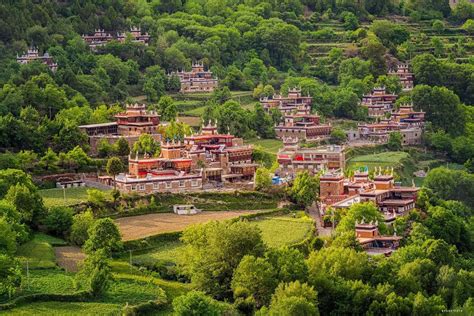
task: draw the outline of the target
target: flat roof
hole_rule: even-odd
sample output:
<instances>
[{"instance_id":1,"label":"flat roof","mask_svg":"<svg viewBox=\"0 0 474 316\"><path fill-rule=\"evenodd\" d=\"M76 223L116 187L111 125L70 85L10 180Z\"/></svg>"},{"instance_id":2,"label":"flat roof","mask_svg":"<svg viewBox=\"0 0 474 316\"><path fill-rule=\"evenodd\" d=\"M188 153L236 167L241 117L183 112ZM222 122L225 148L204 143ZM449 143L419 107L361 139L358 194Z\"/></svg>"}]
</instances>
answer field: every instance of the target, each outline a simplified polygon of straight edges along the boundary
<instances>
[{"instance_id":1,"label":"flat roof","mask_svg":"<svg viewBox=\"0 0 474 316\"><path fill-rule=\"evenodd\" d=\"M117 122L109 122L105 123L92 124L84 125L80 125L79 128L91 128L106 127L111 126L118 125Z\"/></svg>"}]
</instances>

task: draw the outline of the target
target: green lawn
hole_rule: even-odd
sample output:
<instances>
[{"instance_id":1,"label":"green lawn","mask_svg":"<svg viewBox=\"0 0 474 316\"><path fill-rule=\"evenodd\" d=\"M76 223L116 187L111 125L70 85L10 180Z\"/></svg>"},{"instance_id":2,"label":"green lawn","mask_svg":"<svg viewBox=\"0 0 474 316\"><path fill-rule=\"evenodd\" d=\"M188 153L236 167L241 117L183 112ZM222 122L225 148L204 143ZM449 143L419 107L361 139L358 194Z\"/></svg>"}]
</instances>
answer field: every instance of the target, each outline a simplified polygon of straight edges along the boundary
<instances>
[{"instance_id":1,"label":"green lawn","mask_svg":"<svg viewBox=\"0 0 474 316\"><path fill-rule=\"evenodd\" d=\"M15 316L36 315L44 316L57 315L121 315L121 308L123 307L116 304L107 303L89 302L37 302L18 307L4 312L0 312L0 315L13 315Z\"/></svg>"},{"instance_id":2,"label":"green lawn","mask_svg":"<svg viewBox=\"0 0 474 316\"><path fill-rule=\"evenodd\" d=\"M49 189L38 191L43 198L44 203L46 207L59 206L68 206L78 204L87 201L87 190L92 189L88 187L77 187L75 188L71 188L65 189L65 200L64 197L64 190L59 188Z\"/></svg>"},{"instance_id":3,"label":"green lawn","mask_svg":"<svg viewBox=\"0 0 474 316\"><path fill-rule=\"evenodd\" d=\"M46 269L55 268L56 264L54 250L52 245L64 245L67 243L65 241L45 234L37 233L32 240L20 246L17 250L17 255L25 268L27 260L30 269Z\"/></svg>"},{"instance_id":4,"label":"green lawn","mask_svg":"<svg viewBox=\"0 0 474 316\"><path fill-rule=\"evenodd\" d=\"M279 149L283 147L283 144L281 140L275 139L250 139L245 141L247 143L256 145L262 147L264 151L274 154L276 154L277 153Z\"/></svg>"},{"instance_id":5,"label":"green lawn","mask_svg":"<svg viewBox=\"0 0 474 316\"><path fill-rule=\"evenodd\" d=\"M201 106L203 107L199 107L183 112L184 115L191 116L199 116L199 117L203 115L206 108L206 106Z\"/></svg>"},{"instance_id":6,"label":"green lawn","mask_svg":"<svg viewBox=\"0 0 474 316\"><path fill-rule=\"evenodd\" d=\"M299 218L294 218L290 215L285 216L271 217L262 218L264 219L249 222L258 227L262 232L263 239L268 246L275 248L296 243L301 241L307 237L313 226L313 221L306 216Z\"/></svg>"},{"instance_id":7,"label":"green lawn","mask_svg":"<svg viewBox=\"0 0 474 316\"><path fill-rule=\"evenodd\" d=\"M111 265L114 278L106 294L100 298L100 302L37 302L29 304L23 304L13 309L0 314L11 315L80 315L120 315L121 310L127 303L133 305L156 299L160 287L165 291L170 300L185 293L190 290L190 285L177 282L163 280L145 274L135 267L132 267L126 262L114 260ZM59 293L70 294L76 291L73 273L67 273L59 269L50 269L46 270L31 270L28 284L25 271L22 289L17 292L15 296L37 293Z\"/></svg>"},{"instance_id":8,"label":"green lawn","mask_svg":"<svg viewBox=\"0 0 474 316\"><path fill-rule=\"evenodd\" d=\"M132 258L134 263L146 264L150 264L160 260L172 262L176 260L176 259L180 254L184 246L180 241L168 241L161 244L150 252L144 253L145 254L136 255Z\"/></svg>"},{"instance_id":9,"label":"green lawn","mask_svg":"<svg viewBox=\"0 0 474 316\"><path fill-rule=\"evenodd\" d=\"M408 153L399 151L401 152L385 152L374 154L356 156L350 159L347 164L347 169L357 169L361 167L367 166L371 170L376 167L399 167L402 159L410 157Z\"/></svg>"}]
</instances>

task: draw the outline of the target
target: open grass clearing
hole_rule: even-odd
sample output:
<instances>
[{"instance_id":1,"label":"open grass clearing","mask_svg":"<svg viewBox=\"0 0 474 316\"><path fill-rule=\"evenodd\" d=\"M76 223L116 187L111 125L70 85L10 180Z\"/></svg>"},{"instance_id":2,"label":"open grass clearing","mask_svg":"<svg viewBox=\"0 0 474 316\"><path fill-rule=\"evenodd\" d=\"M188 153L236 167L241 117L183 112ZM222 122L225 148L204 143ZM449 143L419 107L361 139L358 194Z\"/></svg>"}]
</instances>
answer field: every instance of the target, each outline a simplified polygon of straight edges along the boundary
<instances>
[{"instance_id":1,"label":"open grass clearing","mask_svg":"<svg viewBox=\"0 0 474 316\"><path fill-rule=\"evenodd\" d=\"M93 189L89 187L76 187L72 188L63 189L59 188L40 190L39 193L42 197L46 207L59 206L69 206L79 204L87 201L87 190Z\"/></svg>"},{"instance_id":2,"label":"open grass clearing","mask_svg":"<svg viewBox=\"0 0 474 316\"><path fill-rule=\"evenodd\" d=\"M263 150L267 152L272 154L276 154L277 153L279 149L283 147L283 143L281 140L275 139L261 139L253 138L255 139L250 139L245 141L246 143L251 144L262 147Z\"/></svg>"},{"instance_id":3,"label":"open grass clearing","mask_svg":"<svg viewBox=\"0 0 474 316\"><path fill-rule=\"evenodd\" d=\"M362 167L366 167L370 170L372 170L376 167L392 167L397 168L401 166L401 161L404 159L409 157L408 153L399 151L401 152L384 152L373 154L364 155L356 156L350 159L347 163L347 169L352 170L358 169Z\"/></svg>"},{"instance_id":4,"label":"open grass clearing","mask_svg":"<svg viewBox=\"0 0 474 316\"><path fill-rule=\"evenodd\" d=\"M20 306L11 310L0 312L0 315L11 315L15 316L36 315L42 316L59 315L112 315L121 315L121 310L122 306L116 304L93 302L37 302Z\"/></svg>"},{"instance_id":5,"label":"open grass clearing","mask_svg":"<svg viewBox=\"0 0 474 316\"><path fill-rule=\"evenodd\" d=\"M192 127L199 127L201 124L201 119L200 117L192 116L178 116L178 121L181 122L185 123L191 126Z\"/></svg>"},{"instance_id":6,"label":"open grass clearing","mask_svg":"<svg viewBox=\"0 0 474 316\"><path fill-rule=\"evenodd\" d=\"M39 233L34 235L33 239L18 247L17 252L17 256L22 263L22 265L26 267L27 262L30 269L50 269L56 267L56 258L54 250L52 244L64 244L66 243L62 240L54 237Z\"/></svg>"},{"instance_id":7,"label":"open grass clearing","mask_svg":"<svg viewBox=\"0 0 474 316\"><path fill-rule=\"evenodd\" d=\"M195 224L200 224L215 220L224 220L238 217L244 215L257 213L259 211L216 211L210 212L206 211L195 215L179 215L172 213L151 214L135 216L120 218L115 220L121 232L123 240L134 240L144 238L150 236L168 232L182 231L189 226Z\"/></svg>"},{"instance_id":8,"label":"open grass clearing","mask_svg":"<svg viewBox=\"0 0 474 316\"><path fill-rule=\"evenodd\" d=\"M249 222L253 225L257 226L262 232L262 237L264 241L269 247L276 248L287 245L290 245L304 240L310 233L314 225L312 220L305 216L298 218L294 218L290 215L285 216L267 217Z\"/></svg>"}]
</instances>

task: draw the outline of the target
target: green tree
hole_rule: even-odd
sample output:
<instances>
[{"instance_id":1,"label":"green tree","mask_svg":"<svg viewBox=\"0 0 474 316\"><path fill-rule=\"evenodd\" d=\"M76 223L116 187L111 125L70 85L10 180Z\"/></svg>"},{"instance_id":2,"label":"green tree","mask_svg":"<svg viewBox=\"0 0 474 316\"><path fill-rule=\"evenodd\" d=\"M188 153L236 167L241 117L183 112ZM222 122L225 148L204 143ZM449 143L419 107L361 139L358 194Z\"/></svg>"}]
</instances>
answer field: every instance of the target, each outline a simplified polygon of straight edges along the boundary
<instances>
[{"instance_id":1,"label":"green tree","mask_svg":"<svg viewBox=\"0 0 474 316\"><path fill-rule=\"evenodd\" d=\"M53 171L57 170L57 166L59 159L56 153L50 148L48 148L48 149L43 157L42 156L39 162L39 166L44 169L49 171Z\"/></svg>"},{"instance_id":2,"label":"green tree","mask_svg":"<svg viewBox=\"0 0 474 316\"><path fill-rule=\"evenodd\" d=\"M327 247L311 253L307 261L309 276L309 281L313 284L317 284L319 279L323 277L336 278L343 278L353 280L358 280L363 278L370 268L367 254L364 252L357 252L356 250L348 248L331 247Z\"/></svg>"},{"instance_id":3,"label":"green tree","mask_svg":"<svg viewBox=\"0 0 474 316\"><path fill-rule=\"evenodd\" d=\"M281 282L290 282L299 280L304 281L307 279L308 271L304 256L301 252L296 249L285 247L277 249L271 249L266 253L266 257L267 261L271 263L276 273L276 279Z\"/></svg>"},{"instance_id":4,"label":"green tree","mask_svg":"<svg viewBox=\"0 0 474 316\"><path fill-rule=\"evenodd\" d=\"M88 230L93 226L94 220L93 214L89 209L83 213L80 213L73 216L73 222L71 228L71 232L69 238L72 243L76 245L81 246L88 240L89 236Z\"/></svg>"},{"instance_id":5,"label":"green tree","mask_svg":"<svg viewBox=\"0 0 474 316\"><path fill-rule=\"evenodd\" d=\"M377 223L380 231L384 232L386 228L384 222L383 216L374 203L370 202L366 202L362 203L357 203L352 205L348 210L345 216L343 216L340 222L337 227L337 232L341 233L346 232L354 232L356 222L360 222L364 221L366 223L370 222Z\"/></svg>"},{"instance_id":6,"label":"green tree","mask_svg":"<svg viewBox=\"0 0 474 316\"><path fill-rule=\"evenodd\" d=\"M100 158L105 158L114 153L114 146L111 145L108 140L104 138L99 141L96 148L97 148L97 153Z\"/></svg>"},{"instance_id":7,"label":"green tree","mask_svg":"<svg viewBox=\"0 0 474 316\"><path fill-rule=\"evenodd\" d=\"M269 315L287 315L291 316L304 315L319 315L317 297L317 293L312 287L305 283L301 283L298 281L288 283L280 283L272 297L271 304L269 310Z\"/></svg>"},{"instance_id":8,"label":"green tree","mask_svg":"<svg viewBox=\"0 0 474 316\"><path fill-rule=\"evenodd\" d=\"M297 174L294 180L292 185L289 189L289 195L295 202L304 207L308 207L314 203L318 198L319 182L319 178L311 175L306 171Z\"/></svg>"},{"instance_id":9,"label":"green tree","mask_svg":"<svg viewBox=\"0 0 474 316\"><path fill-rule=\"evenodd\" d=\"M438 33L442 33L445 29L445 25L443 21L439 20L434 20L432 23L432 27L434 31Z\"/></svg>"},{"instance_id":10,"label":"green tree","mask_svg":"<svg viewBox=\"0 0 474 316\"><path fill-rule=\"evenodd\" d=\"M126 139L122 137L120 137L116 143L114 145L114 151L117 155L122 157L130 154L130 147Z\"/></svg>"},{"instance_id":11,"label":"green tree","mask_svg":"<svg viewBox=\"0 0 474 316\"><path fill-rule=\"evenodd\" d=\"M343 144L347 140L347 136L345 132L341 129L337 128L333 128L331 132L330 137L331 143L339 144L339 145Z\"/></svg>"},{"instance_id":12,"label":"green tree","mask_svg":"<svg viewBox=\"0 0 474 316\"><path fill-rule=\"evenodd\" d=\"M269 170L267 168L263 167L259 167L256 171L255 176L255 189L260 191L264 191L269 189L271 187L272 183L271 174Z\"/></svg>"},{"instance_id":13,"label":"green tree","mask_svg":"<svg viewBox=\"0 0 474 316\"><path fill-rule=\"evenodd\" d=\"M156 141L154 139L151 135L147 134L141 134L138 140L134 143L133 148L133 153L146 154L144 153L149 154L152 156L157 156L160 154L161 150L160 144Z\"/></svg>"},{"instance_id":14,"label":"green tree","mask_svg":"<svg viewBox=\"0 0 474 316\"><path fill-rule=\"evenodd\" d=\"M272 265L262 258L257 258L250 255L242 257L242 260L237 267L234 272L231 285L235 298L243 298L252 297L257 308L261 307L268 304L271 296L277 284L275 278L275 272Z\"/></svg>"},{"instance_id":15,"label":"green tree","mask_svg":"<svg viewBox=\"0 0 474 316\"><path fill-rule=\"evenodd\" d=\"M10 187L5 197L5 199L15 206L21 215L21 221L30 225L35 225L43 216L45 211L42 198L36 190L32 190L23 184L18 183Z\"/></svg>"},{"instance_id":16,"label":"green tree","mask_svg":"<svg viewBox=\"0 0 474 316\"><path fill-rule=\"evenodd\" d=\"M192 315L196 315L217 316L222 315L223 309L218 301L214 300L203 293L198 291L191 291L186 294L178 297L174 299L173 304L173 310L175 315L185 316Z\"/></svg>"},{"instance_id":17,"label":"green tree","mask_svg":"<svg viewBox=\"0 0 474 316\"><path fill-rule=\"evenodd\" d=\"M462 28L468 33L472 35L473 33L474 35L474 19L469 19L463 24Z\"/></svg>"},{"instance_id":18,"label":"green tree","mask_svg":"<svg viewBox=\"0 0 474 316\"><path fill-rule=\"evenodd\" d=\"M389 134L389 138L387 143L387 147L389 150L396 151L400 151L402 148L402 144L403 138L401 133L399 132L392 132Z\"/></svg>"},{"instance_id":19,"label":"green tree","mask_svg":"<svg viewBox=\"0 0 474 316\"><path fill-rule=\"evenodd\" d=\"M116 188L116 183L115 179L116 175L124 171L125 167L121 159L117 157L112 157L108 159L106 167L106 171L109 175L113 177L114 181L114 188Z\"/></svg>"},{"instance_id":20,"label":"green tree","mask_svg":"<svg viewBox=\"0 0 474 316\"><path fill-rule=\"evenodd\" d=\"M84 249L86 253L91 253L95 252L99 250L104 250L106 256L110 256L113 252L121 249L122 245L120 232L117 226L112 219L108 218L103 218L95 221L94 223L88 231L89 238L84 245Z\"/></svg>"},{"instance_id":21,"label":"green tree","mask_svg":"<svg viewBox=\"0 0 474 316\"><path fill-rule=\"evenodd\" d=\"M178 111L177 107L172 98L168 96L163 96L158 103L158 107L161 118L164 121L175 121L177 117Z\"/></svg>"},{"instance_id":22,"label":"green tree","mask_svg":"<svg viewBox=\"0 0 474 316\"><path fill-rule=\"evenodd\" d=\"M1 253L4 253L10 255L14 255L16 251L17 248L17 244L16 233L12 226L7 220L4 216L0 216L0 249Z\"/></svg>"},{"instance_id":23,"label":"green tree","mask_svg":"<svg viewBox=\"0 0 474 316\"><path fill-rule=\"evenodd\" d=\"M21 284L22 274L22 270L20 264L18 260L4 253L0 253L0 297L3 299L10 299L15 293L17 289Z\"/></svg>"},{"instance_id":24,"label":"green tree","mask_svg":"<svg viewBox=\"0 0 474 316\"><path fill-rule=\"evenodd\" d=\"M426 113L426 120L430 121L435 129L442 129L448 133L455 136L462 134L464 130L466 118L462 109L459 98L456 94L444 87L432 87L425 85L417 85L412 92L412 98L415 108L424 110Z\"/></svg>"},{"instance_id":25,"label":"green tree","mask_svg":"<svg viewBox=\"0 0 474 316\"><path fill-rule=\"evenodd\" d=\"M441 297L437 296L426 297L419 291L414 298L413 305L413 309L412 311L413 315L422 316L426 316L439 314L446 309L445 303L443 301Z\"/></svg>"},{"instance_id":26,"label":"green tree","mask_svg":"<svg viewBox=\"0 0 474 316\"><path fill-rule=\"evenodd\" d=\"M351 12L346 12L343 16L343 24L345 29L348 30L356 30L359 26L359 21L356 15L355 15Z\"/></svg>"},{"instance_id":27,"label":"green tree","mask_svg":"<svg viewBox=\"0 0 474 316\"><path fill-rule=\"evenodd\" d=\"M400 79L396 76L389 76L383 75L378 77L375 86L381 87L385 87L387 91L387 92L399 95L402 91L402 86L400 82Z\"/></svg>"},{"instance_id":28,"label":"green tree","mask_svg":"<svg viewBox=\"0 0 474 316\"><path fill-rule=\"evenodd\" d=\"M87 288L91 293L95 297L99 297L103 295L106 291L110 285L112 278L108 255L107 251L104 249L99 249L99 250L89 253L85 260L82 268L76 276L76 281L83 286Z\"/></svg>"},{"instance_id":29,"label":"green tree","mask_svg":"<svg viewBox=\"0 0 474 316\"><path fill-rule=\"evenodd\" d=\"M205 225L193 226L184 231L181 239L185 246L183 256L179 260L184 273L189 276L198 289L202 290L216 298L220 299L232 297L231 285L231 281L234 271L239 264L242 258L246 255L261 256L265 248L262 240L261 233L255 226L245 222L211 222Z\"/></svg>"},{"instance_id":30,"label":"green tree","mask_svg":"<svg viewBox=\"0 0 474 316\"><path fill-rule=\"evenodd\" d=\"M49 232L50 232L58 236L65 236L69 231L71 227L73 219L72 220L73 213L71 209L67 207L60 206L56 206L49 209L45 218L44 222Z\"/></svg>"},{"instance_id":31,"label":"green tree","mask_svg":"<svg viewBox=\"0 0 474 316\"><path fill-rule=\"evenodd\" d=\"M67 153L67 158L72 167L77 171L82 168L90 164L91 160L89 157L80 146L76 146L71 150Z\"/></svg>"}]
</instances>

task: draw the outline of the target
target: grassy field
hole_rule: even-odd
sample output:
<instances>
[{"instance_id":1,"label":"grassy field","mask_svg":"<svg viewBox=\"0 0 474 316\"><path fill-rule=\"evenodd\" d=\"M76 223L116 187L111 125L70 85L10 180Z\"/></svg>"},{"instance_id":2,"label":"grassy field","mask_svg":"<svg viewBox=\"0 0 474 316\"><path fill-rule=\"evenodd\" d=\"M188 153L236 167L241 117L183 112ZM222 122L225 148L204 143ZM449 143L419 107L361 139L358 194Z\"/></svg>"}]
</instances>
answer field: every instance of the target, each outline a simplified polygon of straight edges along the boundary
<instances>
[{"instance_id":1,"label":"grassy field","mask_svg":"<svg viewBox=\"0 0 474 316\"><path fill-rule=\"evenodd\" d=\"M267 217L260 220L252 221L251 224L257 226L262 232L262 236L265 243L270 247L278 248L282 246L289 245L299 242L306 238L310 232L313 226L312 220L307 217L294 218L290 215L285 216Z\"/></svg>"},{"instance_id":2,"label":"grassy field","mask_svg":"<svg viewBox=\"0 0 474 316\"><path fill-rule=\"evenodd\" d=\"M28 260L29 269L46 269L55 268L56 266L55 256L53 246L61 245L65 245L66 243L64 240L40 233L36 233L33 238L33 239L22 245L17 249L17 256L25 267Z\"/></svg>"},{"instance_id":3,"label":"grassy field","mask_svg":"<svg viewBox=\"0 0 474 316\"><path fill-rule=\"evenodd\" d=\"M263 150L270 153L275 154L277 153L280 148L282 148L283 144L281 140L275 139L250 139L245 141L247 142L245 143L256 145L262 147Z\"/></svg>"},{"instance_id":4,"label":"grassy field","mask_svg":"<svg viewBox=\"0 0 474 316\"><path fill-rule=\"evenodd\" d=\"M91 302L70 302L66 303L62 302L38 302L20 306L14 309L3 312L0 312L0 315L11 315L15 316L36 315L44 316L57 315L121 315L121 307L115 304Z\"/></svg>"},{"instance_id":5,"label":"grassy field","mask_svg":"<svg viewBox=\"0 0 474 316\"><path fill-rule=\"evenodd\" d=\"M11 315L121 315L120 311L127 303L133 305L156 299L160 287L165 290L170 300L185 293L190 290L189 284L167 281L146 275L138 269L125 262L113 261L111 265L114 278L106 294L100 298L100 302L37 302L29 304L23 304L13 309L0 314ZM15 296L37 293L61 293L65 294L72 293L76 291L74 279L74 274L65 272L59 269L48 269L44 270L34 270L30 271L29 285L25 277L21 289Z\"/></svg>"},{"instance_id":6,"label":"grassy field","mask_svg":"<svg viewBox=\"0 0 474 316\"><path fill-rule=\"evenodd\" d=\"M405 152L380 152L382 153L372 154L366 155L356 156L350 159L347 163L347 170L354 170L366 166L372 171L375 167L392 167L396 168L400 166L402 159L409 157L409 154Z\"/></svg>"},{"instance_id":7,"label":"grassy field","mask_svg":"<svg viewBox=\"0 0 474 316\"><path fill-rule=\"evenodd\" d=\"M49 189L38 191L43 198L44 203L46 207L59 206L68 206L78 204L87 201L87 190L92 189L87 187L77 187L75 188L71 188L65 189L65 200L64 197L64 190L59 188Z\"/></svg>"}]
</instances>

